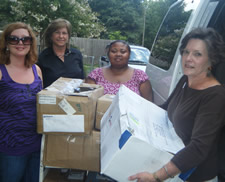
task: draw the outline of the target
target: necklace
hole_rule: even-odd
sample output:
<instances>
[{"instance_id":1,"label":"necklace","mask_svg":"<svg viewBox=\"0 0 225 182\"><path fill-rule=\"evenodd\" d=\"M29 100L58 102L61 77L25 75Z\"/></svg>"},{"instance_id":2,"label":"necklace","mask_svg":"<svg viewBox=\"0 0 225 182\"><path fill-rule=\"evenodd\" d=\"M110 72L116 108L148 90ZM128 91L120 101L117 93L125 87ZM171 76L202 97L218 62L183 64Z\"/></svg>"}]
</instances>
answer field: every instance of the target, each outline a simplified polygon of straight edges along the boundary
<instances>
[{"instance_id":1,"label":"necklace","mask_svg":"<svg viewBox=\"0 0 225 182\"><path fill-rule=\"evenodd\" d=\"M62 58L66 55L64 54L62 55L56 55L57 57Z\"/></svg>"},{"instance_id":2,"label":"necklace","mask_svg":"<svg viewBox=\"0 0 225 182\"><path fill-rule=\"evenodd\" d=\"M67 56L71 53L70 49L67 53L60 55L58 55L56 54L57 57L62 58L65 56Z\"/></svg>"}]
</instances>

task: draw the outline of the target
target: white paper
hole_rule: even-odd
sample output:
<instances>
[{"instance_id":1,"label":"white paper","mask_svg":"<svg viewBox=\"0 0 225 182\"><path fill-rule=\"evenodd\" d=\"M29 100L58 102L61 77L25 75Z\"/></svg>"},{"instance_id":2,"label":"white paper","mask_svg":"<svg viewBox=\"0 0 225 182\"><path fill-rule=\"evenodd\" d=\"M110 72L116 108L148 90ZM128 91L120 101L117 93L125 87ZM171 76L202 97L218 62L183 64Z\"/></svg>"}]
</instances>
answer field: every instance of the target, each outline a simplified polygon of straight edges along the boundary
<instances>
[{"instance_id":1,"label":"white paper","mask_svg":"<svg viewBox=\"0 0 225 182\"><path fill-rule=\"evenodd\" d=\"M184 147L184 145L182 141L177 135L175 131L171 122L168 118L166 112L165 115L165 120L163 117L162 120L154 121L150 124L152 124L152 130L151 134L153 145L162 150L164 150L175 154L176 153Z\"/></svg>"},{"instance_id":2,"label":"white paper","mask_svg":"<svg viewBox=\"0 0 225 182\"><path fill-rule=\"evenodd\" d=\"M50 104L55 105L56 103L56 96L50 95L39 95L39 104Z\"/></svg>"},{"instance_id":3,"label":"white paper","mask_svg":"<svg viewBox=\"0 0 225 182\"><path fill-rule=\"evenodd\" d=\"M43 128L44 132L84 132L84 115L50 115L44 114L43 117Z\"/></svg>"},{"instance_id":4,"label":"white paper","mask_svg":"<svg viewBox=\"0 0 225 182\"><path fill-rule=\"evenodd\" d=\"M127 118L123 117L120 118L121 132L122 133L127 129L134 132L132 134L140 139L152 144L156 147L162 150L169 151L167 152L175 153L180 150L184 147L183 141L179 138L174 130L172 123L168 120L167 112L153 103L148 101L130 90L127 87L123 86L120 89L120 109L122 115L127 115Z\"/></svg>"},{"instance_id":5,"label":"white paper","mask_svg":"<svg viewBox=\"0 0 225 182\"><path fill-rule=\"evenodd\" d=\"M58 104L60 108L64 110L64 112L65 112L69 115L74 115L72 114L76 113L76 111L66 99L65 98L58 103Z\"/></svg>"}]
</instances>

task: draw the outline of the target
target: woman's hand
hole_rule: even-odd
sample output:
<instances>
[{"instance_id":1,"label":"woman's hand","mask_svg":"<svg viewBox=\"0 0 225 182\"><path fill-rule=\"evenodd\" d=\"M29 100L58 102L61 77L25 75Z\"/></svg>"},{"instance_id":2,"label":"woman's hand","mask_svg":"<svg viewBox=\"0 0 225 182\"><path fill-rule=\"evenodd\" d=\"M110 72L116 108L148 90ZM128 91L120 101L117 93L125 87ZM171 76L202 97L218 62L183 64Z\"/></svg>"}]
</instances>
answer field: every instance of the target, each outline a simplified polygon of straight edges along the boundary
<instances>
[{"instance_id":1,"label":"woman's hand","mask_svg":"<svg viewBox=\"0 0 225 182\"><path fill-rule=\"evenodd\" d=\"M165 165L160 169L157 171L156 171L153 173L144 172L138 173L129 177L128 180L133 181L133 180L137 180L137 182L159 182L167 179L172 177L181 172L176 166L173 162L170 161L170 162Z\"/></svg>"},{"instance_id":2,"label":"woman's hand","mask_svg":"<svg viewBox=\"0 0 225 182\"><path fill-rule=\"evenodd\" d=\"M129 177L128 180L133 181L133 180L137 180L137 182L155 182L156 181L152 174L151 174L147 172L141 172L143 173L138 173Z\"/></svg>"}]
</instances>

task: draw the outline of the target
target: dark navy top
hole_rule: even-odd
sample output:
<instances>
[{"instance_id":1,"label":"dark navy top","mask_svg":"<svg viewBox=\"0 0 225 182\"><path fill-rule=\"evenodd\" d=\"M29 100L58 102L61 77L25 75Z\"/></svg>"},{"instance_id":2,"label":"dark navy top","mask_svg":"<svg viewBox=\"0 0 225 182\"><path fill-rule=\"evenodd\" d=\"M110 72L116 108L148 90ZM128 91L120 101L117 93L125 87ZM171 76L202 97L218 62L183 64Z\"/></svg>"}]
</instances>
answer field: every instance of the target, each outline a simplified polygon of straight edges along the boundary
<instances>
[{"instance_id":1,"label":"dark navy top","mask_svg":"<svg viewBox=\"0 0 225 182\"><path fill-rule=\"evenodd\" d=\"M39 56L37 65L38 64L41 69L43 77L43 82L44 88L45 88L50 85L60 77L75 78L84 79L84 73L83 68L82 55L79 50L72 48L66 50L64 57L64 62L58 57L55 54L52 48L45 48L47 49L43 50Z\"/></svg>"},{"instance_id":2,"label":"dark navy top","mask_svg":"<svg viewBox=\"0 0 225 182\"><path fill-rule=\"evenodd\" d=\"M29 84L22 84L14 82L9 75L6 68L4 64L0 64L0 69L2 73L2 78L0 81L0 151L9 155L23 155L31 153L40 150L41 135L37 134L36 129L37 124L36 117L36 95L42 88L42 82L37 73L36 67L34 64L32 67L35 79L33 83Z\"/></svg>"}]
</instances>

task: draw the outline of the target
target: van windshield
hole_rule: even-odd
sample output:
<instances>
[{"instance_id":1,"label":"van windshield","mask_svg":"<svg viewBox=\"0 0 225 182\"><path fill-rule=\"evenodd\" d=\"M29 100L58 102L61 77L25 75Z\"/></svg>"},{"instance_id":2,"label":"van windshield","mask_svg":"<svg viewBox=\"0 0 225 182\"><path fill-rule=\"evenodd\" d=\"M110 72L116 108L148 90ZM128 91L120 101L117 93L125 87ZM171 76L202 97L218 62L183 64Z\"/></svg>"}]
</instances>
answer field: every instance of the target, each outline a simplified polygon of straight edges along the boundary
<instances>
[{"instance_id":1,"label":"van windshield","mask_svg":"<svg viewBox=\"0 0 225 182\"><path fill-rule=\"evenodd\" d=\"M132 48L131 46L131 52L129 60L130 64L131 62L140 63L146 63L144 64L148 63L150 54L150 51L146 48Z\"/></svg>"},{"instance_id":2,"label":"van windshield","mask_svg":"<svg viewBox=\"0 0 225 182\"><path fill-rule=\"evenodd\" d=\"M184 1L181 1L169 10L162 24L155 40L155 42L151 51L150 63L159 67L165 70L169 69L176 51L177 47L178 44L183 32L189 18L194 7L197 7L195 6L191 6L192 1L190 2L188 0Z\"/></svg>"}]
</instances>

